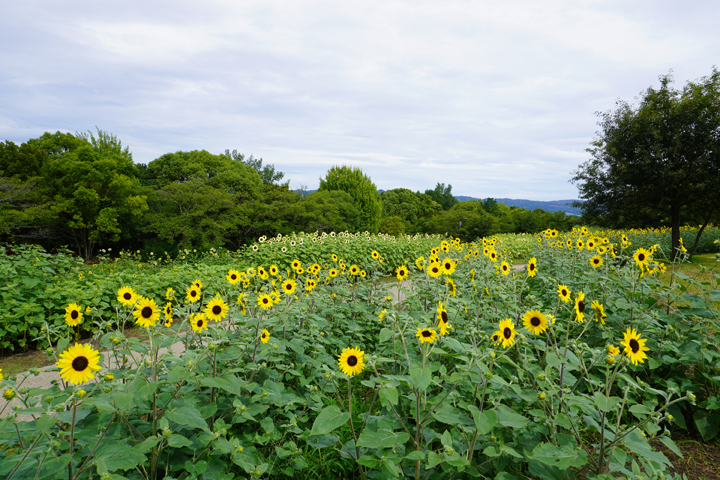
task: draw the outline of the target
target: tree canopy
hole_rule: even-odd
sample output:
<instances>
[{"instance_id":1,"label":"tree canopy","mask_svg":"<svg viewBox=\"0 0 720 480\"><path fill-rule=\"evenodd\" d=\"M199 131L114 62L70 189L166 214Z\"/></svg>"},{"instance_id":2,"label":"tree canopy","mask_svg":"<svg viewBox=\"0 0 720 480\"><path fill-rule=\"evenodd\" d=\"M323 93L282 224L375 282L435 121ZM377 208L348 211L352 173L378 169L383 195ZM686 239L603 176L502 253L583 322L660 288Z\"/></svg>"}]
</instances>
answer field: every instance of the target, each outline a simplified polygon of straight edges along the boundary
<instances>
[{"instance_id":1,"label":"tree canopy","mask_svg":"<svg viewBox=\"0 0 720 480\"><path fill-rule=\"evenodd\" d=\"M319 191L329 191L340 190L349 194L353 199L356 207L360 213L360 223L357 230L366 230L373 233L378 233L382 212L382 205L379 194L375 185L367 175L359 168L347 166L334 166L327 173L325 179L320 179Z\"/></svg>"},{"instance_id":2,"label":"tree canopy","mask_svg":"<svg viewBox=\"0 0 720 480\"><path fill-rule=\"evenodd\" d=\"M679 247L680 229L683 220L701 221L705 225L719 212L720 194L716 182L720 172L720 72L714 68L711 75L689 83L681 90L673 89L671 75L660 76L660 89L650 87L641 96L636 106L619 100L616 109L599 114L601 131L588 150L592 158L580 166L571 180L578 185L580 197L584 199L583 212L586 219L616 227L642 227L669 221L672 228L672 248L675 253Z\"/></svg>"}]
</instances>

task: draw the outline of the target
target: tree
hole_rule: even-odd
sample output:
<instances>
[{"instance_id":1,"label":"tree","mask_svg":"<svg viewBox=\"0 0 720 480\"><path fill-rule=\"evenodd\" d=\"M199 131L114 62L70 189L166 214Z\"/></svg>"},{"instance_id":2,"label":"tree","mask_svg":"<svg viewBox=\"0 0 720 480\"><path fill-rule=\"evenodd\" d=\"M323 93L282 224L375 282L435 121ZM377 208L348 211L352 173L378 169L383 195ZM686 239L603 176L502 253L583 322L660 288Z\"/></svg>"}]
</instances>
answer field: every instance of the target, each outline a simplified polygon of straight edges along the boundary
<instances>
[{"instance_id":1,"label":"tree","mask_svg":"<svg viewBox=\"0 0 720 480\"><path fill-rule=\"evenodd\" d=\"M460 202L448 211L443 211L432 217L428 223L429 229L434 233L446 233L449 235L460 237L463 241L474 241L479 238L493 235L499 232L500 228L499 220L483 210L481 201L472 201Z\"/></svg>"},{"instance_id":2,"label":"tree","mask_svg":"<svg viewBox=\"0 0 720 480\"><path fill-rule=\"evenodd\" d=\"M355 207L360 211L360 220L357 231L366 230L376 234L379 230L380 221L382 212L382 204L376 187L368 176L363 173L360 168L345 166L334 166L327 173L325 179L320 179L319 191L329 191L340 190L346 192L353 198Z\"/></svg>"},{"instance_id":3,"label":"tree","mask_svg":"<svg viewBox=\"0 0 720 480\"><path fill-rule=\"evenodd\" d=\"M244 154L240 153L236 150L231 151L227 148L223 154L235 161L241 162L257 171L261 179L264 184L277 184L284 176L284 172L276 171L274 164L267 164L263 167L263 158L255 159L252 154L246 158ZM290 182L286 182L287 185Z\"/></svg>"},{"instance_id":4,"label":"tree","mask_svg":"<svg viewBox=\"0 0 720 480\"><path fill-rule=\"evenodd\" d=\"M446 188L444 183L440 183L438 182L433 190L426 190L425 194L429 196L436 202L441 205L444 210L448 210L450 209L459 202L451 193L452 187L449 183Z\"/></svg>"},{"instance_id":5,"label":"tree","mask_svg":"<svg viewBox=\"0 0 720 480\"><path fill-rule=\"evenodd\" d=\"M652 226L646 223L669 220L671 226L673 256L678 252L681 224L702 212L702 224L691 252L696 248L704 228L720 209L720 191L716 183L720 173L720 73L715 67L711 75L687 84L681 92L671 87L673 80L670 74L660 77L660 89L650 88L642 94L636 107L620 100L616 110L598 114L601 118L599 136L588 150L593 157L579 167L571 181L578 184L581 198L586 200L582 207L585 218L600 219L615 227L636 226Z\"/></svg>"},{"instance_id":6,"label":"tree","mask_svg":"<svg viewBox=\"0 0 720 480\"><path fill-rule=\"evenodd\" d=\"M398 188L382 192L381 197L383 212L383 218L387 218L395 216L401 218L405 225L403 232L407 230L411 233L415 233L423 230L424 223L443 208L429 196L420 192L416 192L403 188ZM381 230L386 233L386 227L382 227Z\"/></svg>"}]
</instances>

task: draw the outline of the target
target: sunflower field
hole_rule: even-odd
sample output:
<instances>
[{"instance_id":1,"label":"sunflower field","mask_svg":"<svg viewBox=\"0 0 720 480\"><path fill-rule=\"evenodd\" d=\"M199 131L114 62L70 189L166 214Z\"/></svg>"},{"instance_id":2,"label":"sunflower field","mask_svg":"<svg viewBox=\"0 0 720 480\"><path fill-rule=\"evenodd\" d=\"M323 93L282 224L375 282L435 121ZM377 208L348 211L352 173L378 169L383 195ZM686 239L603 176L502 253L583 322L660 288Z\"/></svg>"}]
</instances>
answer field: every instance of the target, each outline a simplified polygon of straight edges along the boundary
<instances>
[{"instance_id":1,"label":"sunflower field","mask_svg":"<svg viewBox=\"0 0 720 480\"><path fill-rule=\"evenodd\" d=\"M66 282L80 268L94 280L76 288L65 300L59 322L48 317L37 330L57 368L57 379L49 389L30 389L16 379L2 379L2 395L16 404L0 420L1 478L202 479L271 478L443 479L447 478L552 479L672 478L670 461L658 448L679 452L672 435L685 428L710 441L720 428L720 333L717 328L720 275L703 284L676 271L684 259L661 262L661 248L578 228L565 235L551 229L532 237L532 255L520 271L513 267L504 240L494 236L472 244L433 238L369 240L364 236L345 235L334 241L298 237L286 243L262 239L242 257L250 266L213 257L208 262L161 260L130 269L139 259L129 257L97 267L70 267L55 283ZM125 336L128 325L147 330L147 342ZM80 327L93 334L93 344L74 342ZM309 247L305 253L286 254L294 247ZM668 284L657 279L663 273L672 277Z\"/></svg>"}]
</instances>

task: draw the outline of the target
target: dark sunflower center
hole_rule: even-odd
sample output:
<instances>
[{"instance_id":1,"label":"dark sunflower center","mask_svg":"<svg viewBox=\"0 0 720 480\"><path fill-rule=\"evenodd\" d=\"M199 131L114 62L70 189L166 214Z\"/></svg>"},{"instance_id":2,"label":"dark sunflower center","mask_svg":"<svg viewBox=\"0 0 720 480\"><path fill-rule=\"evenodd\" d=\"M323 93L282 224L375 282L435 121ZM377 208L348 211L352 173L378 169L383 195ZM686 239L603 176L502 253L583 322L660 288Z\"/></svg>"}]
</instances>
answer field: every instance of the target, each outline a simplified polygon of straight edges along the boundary
<instances>
[{"instance_id":1,"label":"dark sunflower center","mask_svg":"<svg viewBox=\"0 0 720 480\"><path fill-rule=\"evenodd\" d=\"M212 309L212 312L214 315L218 315L222 312L222 308L218 305L214 305Z\"/></svg>"},{"instance_id":2,"label":"dark sunflower center","mask_svg":"<svg viewBox=\"0 0 720 480\"><path fill-rule=\"evenodd\" d=\"M269 299L267 298L263 298L262 301L265 305L266 304L269 302Z\"/></svg>"},{"instance_id":3,"label":"dark sunflower center","mask_svg":"<svg viewBox=\"0 0 720 480\"><path fill-rule=\"evenodd\" d=\"M512 335L512 331L509 327L505 327L505 328L503 331L503 335L505 339L510 339Z\"/></svg>"},{"instance_id":4,"label":"dark sunflower center","mask_svg":"<svg viewBox=\"0 0 720 480\"><path fill-rule=\"evenodd\" d=\"M563 289L561 293L563 295L561 296L566 296L568 295L567 290Z\"/></svg>"},{"instance_id":5,"label":"dark sunflower center","mask_svg":"<svg viewBox=\"0 0 720 480\"><path fill-rule=\"evenodd\" d=\"M448 270L452 268L452 265L450 263L446 263L445 265L445 269Z\"/></svg>"},{"instance_id":6,"label":"dark sunflower center","mask_svg":"<svg viewBox=\"0 0 720 480\"><path fill-rule=\"evenodd\" d=\"M291 290L292 288L293 287L289 284L285 286L286 290Z\"/></svg>"},{"instance_id":7,"label":"dark sunflower center","mask_svg":"<svg viewBox=\"0 0 720 480\"><path fill-rule=\"evenodd\" d=\"M197 291L193 290L191 290L190 295L191 297L195 297L197 295Z\"/></svg>"},{"instance_id":8,"label":"dark sunflower center","mask_svg":"<svg viewBox=\"0 0 720 480\"><path fill-rule=\"evenodd\" d=\"M204 325L204 323L202 319L198 319L200 320L197 320L197 327L200 328Z\"/></svg>"},{"instance_id":9,"label":"dark sunflower center","mask_svg":"<svg viewBox=\"0 0 720 480\"><path fill-rule=\"evenodd\" d=\"M73 320L77 319L79 315L79 311L75 310L73 310L70 315Z\"/></svg>"},{"instance_id":10,"label":"dark sunflower center","mask_svg":"<svg viewBox=\"0 0 720 480\"><path fill-rule=\"evenodd\" d=\"M499 337L497 334L493 335L492 338L493 342L497 341Z\"/></svg>"},{"instance_id":11,"label":"dark sunflower center","mask_svg":"<svg viewBox=\"0 0 720 480\"><path fill-rule=\"evenodd\" d=\"M87 368L89 364L89 360L84 356L77 356L72 362L72 367L75 371L82 372Z\"/></svg>"},{"instance_id":12,"label":"dark sunflower center","mask_svg":"<svg viewBox=\"0 0 720 480\"><path fill-rule=\"evenodd\" d=\"M358 360L356 356L354 355L350 355L347 359L347 364L351 367L353 367L357 365L358 364Z\"/></svg>"},{"instance_id":13,"label":"dark sunflower center","mask_svg":"<svg viewBox=\"0 0 720 480\"><path fill-rule=\"evenodd\" d=\"M637 340L635 339L631 339L629 342L630 347L633 352L633 353L637 353L639 351L640 347L640 346Z\"/></svg>"},{"instance_id":14,"label":"dark sunflower center","mask_svg":"<svg viewBox=\"0 0 720 480\"><path fill-rule=\"evenodd\" d=\"M232 277L231 278L232 280L236 280L237 278L238 277L234 274L230 276Z\"/></svg>"},{"instance_id":15,"label":"dark sunflower center","mask_svg":"<svg viewBox=\"0 0 720 480\"><path fill-rule=\"evenodd\" d=\"M172 314L171 313L171 307L166 307L165 312L168 315Z\"/></svg>"},{"instance_id":16,"label":"dark sunflower center","mask_svg":"<svg viewBox=\"0 0 720 480\"><path fill-rule=\"evenodd\" d=\"M583 313L585 308L585 303L583 301L579 301L578 304L578 311L581 313Z\"/></svg>"},{"instance_id":17,"label":"dark sunflower center","mask_svg":"<svg viewBox=\"0 0 720 480\"><path fill-rule=\"evenodd\" d=\"M535 265L534 264L530 264L530 271L533 271L535 269Z\"/></svg>"},{"instance_id":18,"label":"dark sunflower center","mask_svg":"<svg viewBox=\"0 0 720 480\"><path fill-rule=\"evenodd\" d=\"M530 322L534 327L538 327L541 323L541 321L538 317L535 317L531 318Z\"/></svg>"},{"instance_id":19,"label":"dark sunflower center","mask_svg":"<svg viewBox=\"0 0 720 480\"><path fill-rule=\"evenodd\" d=\"M423 330L421 334L422 334L423 337L431 337L432 335L432 333L428 330Z\"/></svg>"},{"instance_id":20,"label":"dark sunflower center","mask_svg":"<svg viewBox=\"0 0 720 480\"><path fill-rule=\"evenodd\" d=\"M446 311L442 311L441 314L441 319L443 323L447 323L448 321L448 316Z\"/></svg>"},{"instance_id":21,"label":"dark sunflower center","mask_svg":"<svg viewBox=\"0 0 720 480\"><path fill-rule=\"evenodd\" d=\"M151 317L152 317L153 312L151 307L147 306L141 310L141 315L142 317L147 319Z\"/></svg>"},{"instance_id":22,"label":"dark sunflower center","mask_svg":"<svg viewBox=\"0 0 720 480\"><path fill-rule=\"evenodd\" d=\"M129 292L125 292L123 295L123 298L128 301L131 300L132 296Z\"/></svg>"},{"instance_id":23,"label":"dark sunflower center","mask_svg":"<svg viewBox=\"0 0 720 480\"><path fill-rule=\"evenodd\" d=\"M264 338L262 339L266 338L266 334L263 332L261 336L261 338Z\"/></svg>"},{"instance_id":24,"label":"dark sunflower center","mask_svg":"<svg viewBox=\"0 0 720 480\"><path fill-rule=\"evenodd\" d=\"M641 262L645 261L645 255L641 253L641 254L638 255L638 260Z\"/></svg>"}]
</instances>

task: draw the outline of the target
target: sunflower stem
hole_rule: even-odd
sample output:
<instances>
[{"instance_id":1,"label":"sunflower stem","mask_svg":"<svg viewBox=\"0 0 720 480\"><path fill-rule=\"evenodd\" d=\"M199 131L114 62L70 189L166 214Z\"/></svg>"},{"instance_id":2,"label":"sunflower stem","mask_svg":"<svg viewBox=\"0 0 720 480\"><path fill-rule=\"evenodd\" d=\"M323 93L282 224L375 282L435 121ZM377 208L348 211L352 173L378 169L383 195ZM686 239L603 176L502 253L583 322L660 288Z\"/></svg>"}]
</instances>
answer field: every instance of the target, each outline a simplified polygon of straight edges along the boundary
<instances>
[{"instance_id":1,"label":"sunflower stem","mask_svg":"<svg viewBox=\"0 0 720 480\"><path fill-rule=\"evenodd\" d=\"M76 417L77 403L75 398L73 398L73 407L72 405L73 413L71 427L71 431L70 435L68 452L71 457L70 461L68 465L68 480L73 480L73 467L72 469L73 464L72 459L73 453L74 435L75 421Z\"/></svg>"}]
</instances>

